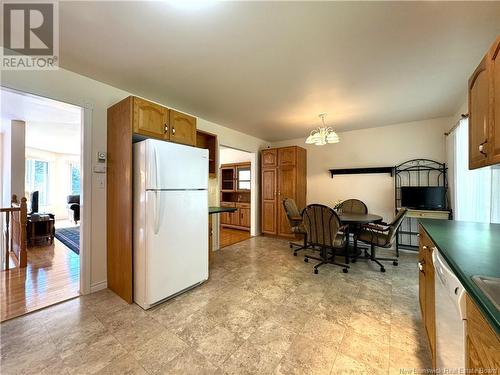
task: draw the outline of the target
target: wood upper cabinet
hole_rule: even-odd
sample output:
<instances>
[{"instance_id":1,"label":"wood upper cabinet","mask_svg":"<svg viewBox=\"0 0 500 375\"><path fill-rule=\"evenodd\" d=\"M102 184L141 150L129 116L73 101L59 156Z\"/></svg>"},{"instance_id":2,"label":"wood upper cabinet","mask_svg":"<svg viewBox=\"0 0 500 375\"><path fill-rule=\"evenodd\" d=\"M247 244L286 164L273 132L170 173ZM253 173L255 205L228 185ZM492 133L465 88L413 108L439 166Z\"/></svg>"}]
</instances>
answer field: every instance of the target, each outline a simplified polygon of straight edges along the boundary
<instances>
[{"instance_id":1,"label":"wood upper cabinet","mask_svg":"<svg viewBox=\"0 0 500 375\"><path fill-rule=\"evenodd\" d=\"M267 149L262 151L262 167L261 174L262 178L261 183L262 192L261 196L262 202L262 233L283 236L289 237L293 236L282 203L283 199L290 198L294 199L299 209L304 208L306 201L307 170L306 165L306 149L296 146L273 149Z\"/></svg>"},{"instance_id":2,"label":"wood upper cabinet","mask_svg":"<svg viewBox=\"0 0 500 375\"><path fill-rule=\"evenodd\" d=\"M277 165L277 149L265 149L267 150L263 150L261 155L262 161L262 166L263 168L270 167L276 167Z\"/></svg>"},{"instance_id":3,"label":"wood upper cabinet","mask_svg":"<svg viewBox=\"0 0 500 375\"><path fill-rule=\"evenodd\" d=\"M500 35L490 50L489 57L492 84L490 100L491 105L490 106L491 113L490 114L491 119L490 124L490 135L491 143L489 149L491 163L496 164L500 163Z\"/></svg>"},{"instance_id":4,"label":"wood upper cabinet","mask_svg":"<svg viewBox=\"0 0 500 375\"><path fill-rule=\"evenodd\" d=\"M489 110L489 83L487 67L487 58L485 57L475 71L469 80L468 90L469 90L468 98L469 104L469 170L487 165L488 134Z\"/></svg>"},{"instance_id":5,"label":"wood upper cabinet","mask_svg":"<svg viewBox=\"0 0 500 375\"><path fill-rule=\"evenodd\" d=\"M468 83L469 132L469 169L473 169L500 163L500 101L499 97L500 93L500 64L499 60L500 46L500 35L489 50L471 76Z\"/></svg>"},{"instance_id":6,"label":"wood upper cabinet","mask_svg":"<svg viewBox=\"0 0 500 375\"><path fill-rule=\"evenodd\" d=\"M169 139L168 123L169 121L169 110L162 106L137 97L133 97L133 132L144 136L157 138L167 140Z\"/></svg>"},{"instance_id":7,"label":"wood upper cabinet","mask_svg":"<svg viewBox=\"0 0 500 375\"><path fill-rule=\"evenodd\" d=\"M196 146L196 118L180 112L174 110L170 110L170 122L170 140L174 142L194 146Z\"/></svg>"},{"instance_id":8,"label":"wood upper cabinet","mask_svg":"<svg viewBox=\"0 0 500 375\"><path fill-rule=\"evenodd\" d=\"M278 162L279 166L293 166L296 164L297 148L295 147L285 147L278 149Z\"/></svg>"}]
</instances>

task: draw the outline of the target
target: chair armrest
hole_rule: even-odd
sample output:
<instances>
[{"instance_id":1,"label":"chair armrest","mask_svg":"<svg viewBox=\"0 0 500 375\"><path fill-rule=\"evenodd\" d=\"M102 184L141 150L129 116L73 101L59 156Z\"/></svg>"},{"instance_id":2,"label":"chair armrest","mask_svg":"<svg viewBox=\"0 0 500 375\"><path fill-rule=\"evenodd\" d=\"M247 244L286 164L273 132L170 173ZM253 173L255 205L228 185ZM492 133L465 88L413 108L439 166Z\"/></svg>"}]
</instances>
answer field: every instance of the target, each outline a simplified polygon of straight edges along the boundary
<instances>
[{"instance_id":1,"label":"chair armrest","mask_svg":"<svg viewBox=\"0 0 500 375\"><path fill-rule=\"evenodd\" d=\"M347 230L349 226L348 224L345 224L339 227L339 231L345 231Z\"/></svg>"},{"instance_id":2,"label":"chair armrest","mask_svg":"<svg viewBox=\"0 0 500 375\"><path fill-rule=\"evenodd\" d=\"M366 225L363 225L363 229L375 230L377 231L384 232L389 231L390 227L386 225L364 224Z\"/></svg>"},{"instance_id":3,"label":"chair armrest","mask_svg":"<svg viewBox=\"0 0 500 375\"><path fill-rule=\"evenodd\" d=\"M303 221L303 218L300 216L293 216L289 218L291 219L290 220L301 222Z\"/></svg>"}]
</instances>

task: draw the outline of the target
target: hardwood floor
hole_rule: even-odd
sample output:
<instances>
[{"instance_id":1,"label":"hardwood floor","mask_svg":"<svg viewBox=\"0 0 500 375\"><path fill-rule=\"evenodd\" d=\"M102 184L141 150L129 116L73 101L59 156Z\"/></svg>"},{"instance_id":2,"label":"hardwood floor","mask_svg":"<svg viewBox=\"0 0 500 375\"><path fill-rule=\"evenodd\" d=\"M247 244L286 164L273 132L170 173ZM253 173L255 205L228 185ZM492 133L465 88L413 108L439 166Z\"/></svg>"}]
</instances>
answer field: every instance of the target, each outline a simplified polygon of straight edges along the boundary
<instances>
[{"instance_id":1,"label":"hardwood floor","mask_svg":"<svg viewBox=\"0 0 500 375\"><path fill-rule=\"evenodd\" d=\"M220 227L219 247L221 248L240 242L250 238L250 232L236 229L226 228Z\"/></svg>"},{"instance_id":2,"label":"hardwood floor","mask_svg":"<svg viewBox=\"0 0 500 375\"><path fill-rule=\"evenodd\" d=\"M69 249L55 238L53 245L41 246L28 248L28 266L24 268L12 268L7 271L0 271L1 292L0 299L0 320L2 321L55 304L79 295L80 273L79 256ZM15 264L11 260L11 265Z\"/></svg>"}]
</instances>

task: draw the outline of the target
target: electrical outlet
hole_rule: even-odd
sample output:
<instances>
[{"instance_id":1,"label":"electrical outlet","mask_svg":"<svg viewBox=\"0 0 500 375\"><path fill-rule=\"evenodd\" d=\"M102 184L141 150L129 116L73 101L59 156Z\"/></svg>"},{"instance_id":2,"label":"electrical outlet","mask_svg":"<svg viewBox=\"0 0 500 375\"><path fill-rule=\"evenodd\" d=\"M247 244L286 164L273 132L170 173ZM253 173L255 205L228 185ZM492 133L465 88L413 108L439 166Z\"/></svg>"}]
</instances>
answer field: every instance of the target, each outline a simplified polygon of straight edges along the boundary
<instances>
[{"instance_id":1,"label":"electrical outlet","mask_svg":"<svg viewBox=\"0 0 500 375\"><path fill-rule=\"evenodd\" d=\"M97 187L100 189L104 189L105 187L105 181L106 183L105 176L102 174L98 174L97 176L96 174L97 182Z\"/></svg>"}]
</instances>

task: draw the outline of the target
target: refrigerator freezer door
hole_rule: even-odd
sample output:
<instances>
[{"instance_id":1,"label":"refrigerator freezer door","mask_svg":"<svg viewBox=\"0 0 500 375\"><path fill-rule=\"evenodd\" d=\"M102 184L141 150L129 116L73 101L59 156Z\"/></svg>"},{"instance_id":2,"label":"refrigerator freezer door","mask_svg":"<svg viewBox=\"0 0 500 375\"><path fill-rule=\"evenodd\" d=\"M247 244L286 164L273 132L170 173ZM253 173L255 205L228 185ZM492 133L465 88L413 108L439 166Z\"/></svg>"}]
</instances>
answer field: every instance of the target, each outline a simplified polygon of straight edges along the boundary
<instances>
[{"instance_id":1,"label":"refrigerator freezer door","mask_svg":"<svg viewBox=\"0 0 500 375\"><path fill-rule=\"evenodd\" d=\"M208 150L167 142L150 139L145 140L146 167L146 190L153 190L208 189Z\"/></svg>"},{"instance_id":2,"label":"refrigerator freezer door","mask_svg":"<svg viewBox=\"0 0 500 375\"><path fill-rule=\"evenodd\" d=\"M146 234L145 261L146 283L145 292L146 308L185 289L208 279L208 198L207 191L147 191L146 196Z\"/></svg>"}]
</instances>

